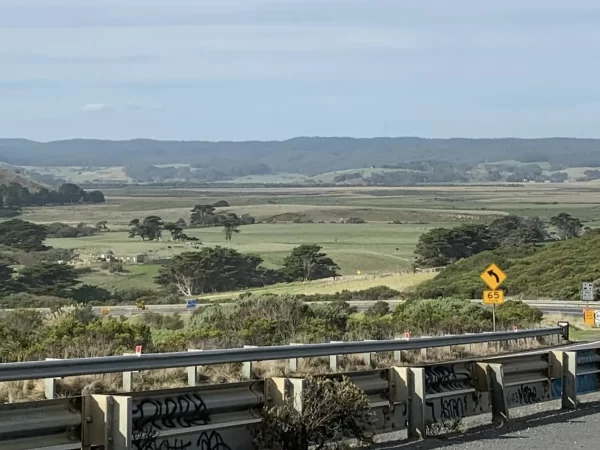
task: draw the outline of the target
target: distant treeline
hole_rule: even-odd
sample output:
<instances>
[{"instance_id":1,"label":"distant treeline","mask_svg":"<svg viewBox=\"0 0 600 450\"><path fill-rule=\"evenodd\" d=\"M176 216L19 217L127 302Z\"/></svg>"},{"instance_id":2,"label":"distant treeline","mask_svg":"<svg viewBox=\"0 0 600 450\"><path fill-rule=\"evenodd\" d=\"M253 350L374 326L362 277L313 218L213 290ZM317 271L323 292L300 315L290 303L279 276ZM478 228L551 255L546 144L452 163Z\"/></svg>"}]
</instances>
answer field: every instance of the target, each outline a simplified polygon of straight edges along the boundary
<instances>
[{"instance_id":1,"label":"distant treeline","mask_svg":"<svg viewBox=\"0 0 600 450\"><path fill-rule=\"evenodd\" d=\"M44 188L40 188L37 192L33 192L17 183L13 183L6 184L0 184L0 210L17 211L24 207L35 206L57 205L91 203L103 203L105 200L103 193L97 190L91 191L85 191L75 184L65 183L56 190L51 190Z\"/></svg>"}]
</instances>

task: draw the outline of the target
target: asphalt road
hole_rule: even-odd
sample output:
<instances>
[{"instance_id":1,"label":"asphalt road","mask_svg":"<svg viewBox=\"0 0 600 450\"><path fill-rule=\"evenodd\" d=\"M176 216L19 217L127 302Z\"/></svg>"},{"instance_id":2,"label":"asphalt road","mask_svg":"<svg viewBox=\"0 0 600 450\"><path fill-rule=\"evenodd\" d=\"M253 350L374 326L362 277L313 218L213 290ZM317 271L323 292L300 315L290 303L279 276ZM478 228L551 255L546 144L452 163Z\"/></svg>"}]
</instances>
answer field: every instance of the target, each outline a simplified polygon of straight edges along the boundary
<instances>
[{"instance_id":1,"label":"asphalt road","mask_svg":"<svg viewBox=\"0 0 600 450\"><path fill-rule=\"evenodd\" d=\"M584 316L582 311L586 304L583 302L563 301L531 300L525 302L540 309L545 314L559 314L565 316L580 317ZM93 309L98 315L102 315L104 310L107 310L109 316L126 316L140 314L145 312L133 306L105 306L101 307L94 307ZM185 304L176 304L172 305L148 305L146 310L162 314L182 313L192 311L187 308ZM351 305L357 307L358 311L366 311L375 301L350 301ZM387 302L392 309L402 302L401 300L389 300ZM37 308L42 312L50 312L49 308ZM321 304L326 302L310 302L307 304ZM208 304L198 304L198 309ZM482 300L471 300L475 303L480 303ZM598 304L598 309L600 309L600 304ZM589 307L594 308L594 306Z\"/></svg>"},{"instance_id":2,"label":"asphalt road","mask_svg":"<svg viewBox=\"0 0 600 450\"><path fill-rule=\"evenodd\" d=\"M490 415L465 419L463 425L467 427L466 431L453 436L433 436L423 441L407 441L404 431L380 436L373 450L431 450L435 449L454 450L554 450L573 449L596 450L600 449L600 392L590 394L579 397L582 403L577 411L560 411L560 401L547 402L520 408L511 409L511 422L500 427L490 425Z\"/></svg>"}]
</instances>

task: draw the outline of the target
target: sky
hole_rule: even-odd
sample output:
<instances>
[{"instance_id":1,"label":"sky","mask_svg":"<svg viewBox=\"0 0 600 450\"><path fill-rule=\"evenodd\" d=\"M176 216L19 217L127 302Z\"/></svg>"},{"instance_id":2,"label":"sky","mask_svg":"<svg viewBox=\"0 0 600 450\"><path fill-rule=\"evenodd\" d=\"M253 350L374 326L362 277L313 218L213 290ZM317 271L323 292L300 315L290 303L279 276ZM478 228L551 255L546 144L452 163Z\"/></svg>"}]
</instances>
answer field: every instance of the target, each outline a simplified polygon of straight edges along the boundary
<instances>
[{"instance_id":1,"label":"sky","mask_svg":"<svg viewBox=\"0 0 600 450\"><path fill-rule=\"evenodd\" d=\"M20 137L43 141L81 137L109 139L150 138L176 140L281 140L297 136L540 137L600 137L600 1L594 0L42 0L0 0L0 137Z\"/></svg>"}]
</instances>

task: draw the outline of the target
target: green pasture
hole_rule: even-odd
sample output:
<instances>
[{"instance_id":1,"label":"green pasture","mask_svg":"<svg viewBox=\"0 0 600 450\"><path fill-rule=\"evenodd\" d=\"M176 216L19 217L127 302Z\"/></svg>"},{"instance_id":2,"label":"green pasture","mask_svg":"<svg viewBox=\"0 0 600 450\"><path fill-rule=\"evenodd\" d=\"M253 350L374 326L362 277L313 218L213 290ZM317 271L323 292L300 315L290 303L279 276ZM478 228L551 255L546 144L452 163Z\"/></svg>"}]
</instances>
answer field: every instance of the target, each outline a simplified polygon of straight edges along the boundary
<instances>
[{"instance_id":1,"label":"green pasture","mask_svg":"<svg viewBox=\"0 0 600 450\"><path fill-rule=\"evenodd\" d=\"M112 251L119 256L131 256L142 253L158 258L167 258L187 250L193 250L193 245L170 242L168 232L162 242L144 242L139 238L129 239L126 230L130 219L158 215L165 221L189 220L191 208L197 204L211 204L224 199L231 205L216 211L252 215L261 223L242 227L231 243L226 243L221 228L186 229L186 233L199 238L205 246L230 246L242 252L260 254L268 267L279 267L294 247L301 244L319 244L340 266L343 275L393 273L406 269L411 265L415 245L420 235L431 228L473 222L488 222L501 215L512 213L525 216L538 216L545 220L560 212L567 212L584 220L587 226L600 225L600 198L597 194L598 188L589 183L549 184L537 183L505 186L482 185L452 186L366 187L323 188L319 187L279 188L162 188L154 186L130 187L104 190L108 200L105 204L33 208L24 211L21 218L40 223L60 222L93 224L106 220L111 231L87 238L67 239L49 239L48 244L56 247L77 248L82 254L95 255ZM86 278L86 282L106 286L148 286L159 268L155 266L133 266L126 275L112 275L98 270ZM358 217L368 222L360 225L338 223L351 217ZM292 223L298 220L311 223Z\"/></svg>"}]
</instances>

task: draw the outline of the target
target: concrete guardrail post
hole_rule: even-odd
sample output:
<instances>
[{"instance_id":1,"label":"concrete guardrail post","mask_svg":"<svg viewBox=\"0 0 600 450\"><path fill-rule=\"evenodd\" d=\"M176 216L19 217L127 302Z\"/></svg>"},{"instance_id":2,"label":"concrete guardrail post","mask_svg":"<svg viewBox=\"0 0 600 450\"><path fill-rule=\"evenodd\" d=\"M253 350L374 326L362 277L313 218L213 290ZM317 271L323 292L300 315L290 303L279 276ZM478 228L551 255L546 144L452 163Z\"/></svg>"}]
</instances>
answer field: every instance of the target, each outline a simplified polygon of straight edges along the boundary
<instances>
[{"instance_id":1,"label":"concrete guardrail post","mask_svg":"<svg viewBox=\"0 0 600 450\"><path fill-rule=\"evenodd\" d=\"M408 436L410 438L426 438L426 417L425 413L426 399L426 395L425 368L409 368L407 372L408 378Z\"/></svg>"},{"instance_id":2,"label":"concrete guardrail post","mask_svg":"<svg viewBox=\"0 0 600 450\"><path fill-rule=\"evenodd\" d=\"M425 359L427 358L428 354L428 348L426 347L424 347L420 349L421 357ZM428 338L431 336L421 336L421 338Z\"/></svg>"},{"instance_id":3,"label":"concrete guardrail post","mask_svg":"<svg viewBox=\"0 0 600 450\"><path fill-rule=\"evenodd\" d=\"M123 379L122 387L125 392L132 392L133 390L133 373L139 373L136 371L125 371L122 373ZM123 356L127 356L136 355L136 353L124 353Z\"/></svg>"},{"instance_id":4,"label":"concrete guardrail post","mask_svg":"<svg viewBox=\"0 0 600 450\"><path fill-rule=\"evenodd\" d=\"M337 372L338 368L339 360L339 355L330 355L329 358L329 366L331 371L333 372ZM342 343L345 341L330 341L330 343Z\"/></svg>"},{"instance_id":5,"label":"concrete guardrail post","mask_svg":"<svg viewBox=\"0 0 600 450\"><path fill-rule=\"evenodd\" d=\"M242 379L251 379L253 375L253 362L251 361L245 361L247 362L243 362L241 376L242 374ZM244 345L244 348L256 348L259 346L248 345Z\"/></svg>"},{"instance_id":6,"label":"concrete guardrail post","mask_svg":"<svg viewBox=\"0 0 600 450\"><path fill-rule=\"evenodd\" d=\"M289 371L292 372L297 372L298 370L298 366L299 358L290 358L289 361ZM293 346L299 346L304 344L296 343L291 343L288 345Z\"/></svg>"},{"instance_id":7,"label":"concrete guardrail post","mask_svg":"<svg viewBox=\"0 0 600 450\"><path fill-rule=\"evenodd\" d=\"M552 375L557 379L560 379L559 383L562 388L561 405L562 409L572 410L576 409L578 404L577 394L578 388L578 375L577 352L569 351L557 351L551 352L552 358L553 371Z\"/></svg>"},{"instance_id":8,"label":"concrete guardrail post","mask_svg":"<svg viewBox=\"0 0 600 450\"><path fill-rule=\"evenodd\" d=\"M364 352L366 353L363 353L363 360L364 364L367 368L371 368L372 364L372 353L368 352ZM377 342L377 340L372 340L366 339L365 342Z\"/></svg>"},{"instance_id":9,"label":"concrete guardrail post","mask_svg":"<svg viewBox=\"0 0 600 450\"><path fill-rule=\"evenodd\" d=\"M56 394L57 382L60 378L45 378L44 381L44 391L46 399L51 400L56 398ZM62 359L56 358L45 358L46 361L57 361Z\"/></svg>"},{"instance_id":10,"label":"concrete guardrail post","mask_svg":"<svg viewBox=\"0 0 600 450\"><path fill-rule=\"evenodd\" d=\"M197 386L198 366L189 366L191 367L187 367L187 382L188 386ZM186 351L191 352L200 352L203 350L201 349L189 349Z\"/></svg>"},{"instance_id":11,"label":"concrete guardrail post","mask_svg":"<svg viewBox=\"0 0 600 450\"><path fill-rule=\"evenodd\" d=\"M400 350L395 350L393 356L394 361L399 362L403 362L403 352ZM407 338L405 337L399 337L397 336L393 339L397 341L403 340L407 340Z\"/></svg>"},{"instance_id":12,"label":"concrete guardrail post","mask_svg":"<svg viewBox=\"0 0 600 450\"><path fill-rule=\"evenodd\" d=\"M502 364L487 364L486 370L488 387L492 409L492 422L497 423L506 423L510 418L508 405L504 385L504 370Z\"/></svg>"}]
</instances>

